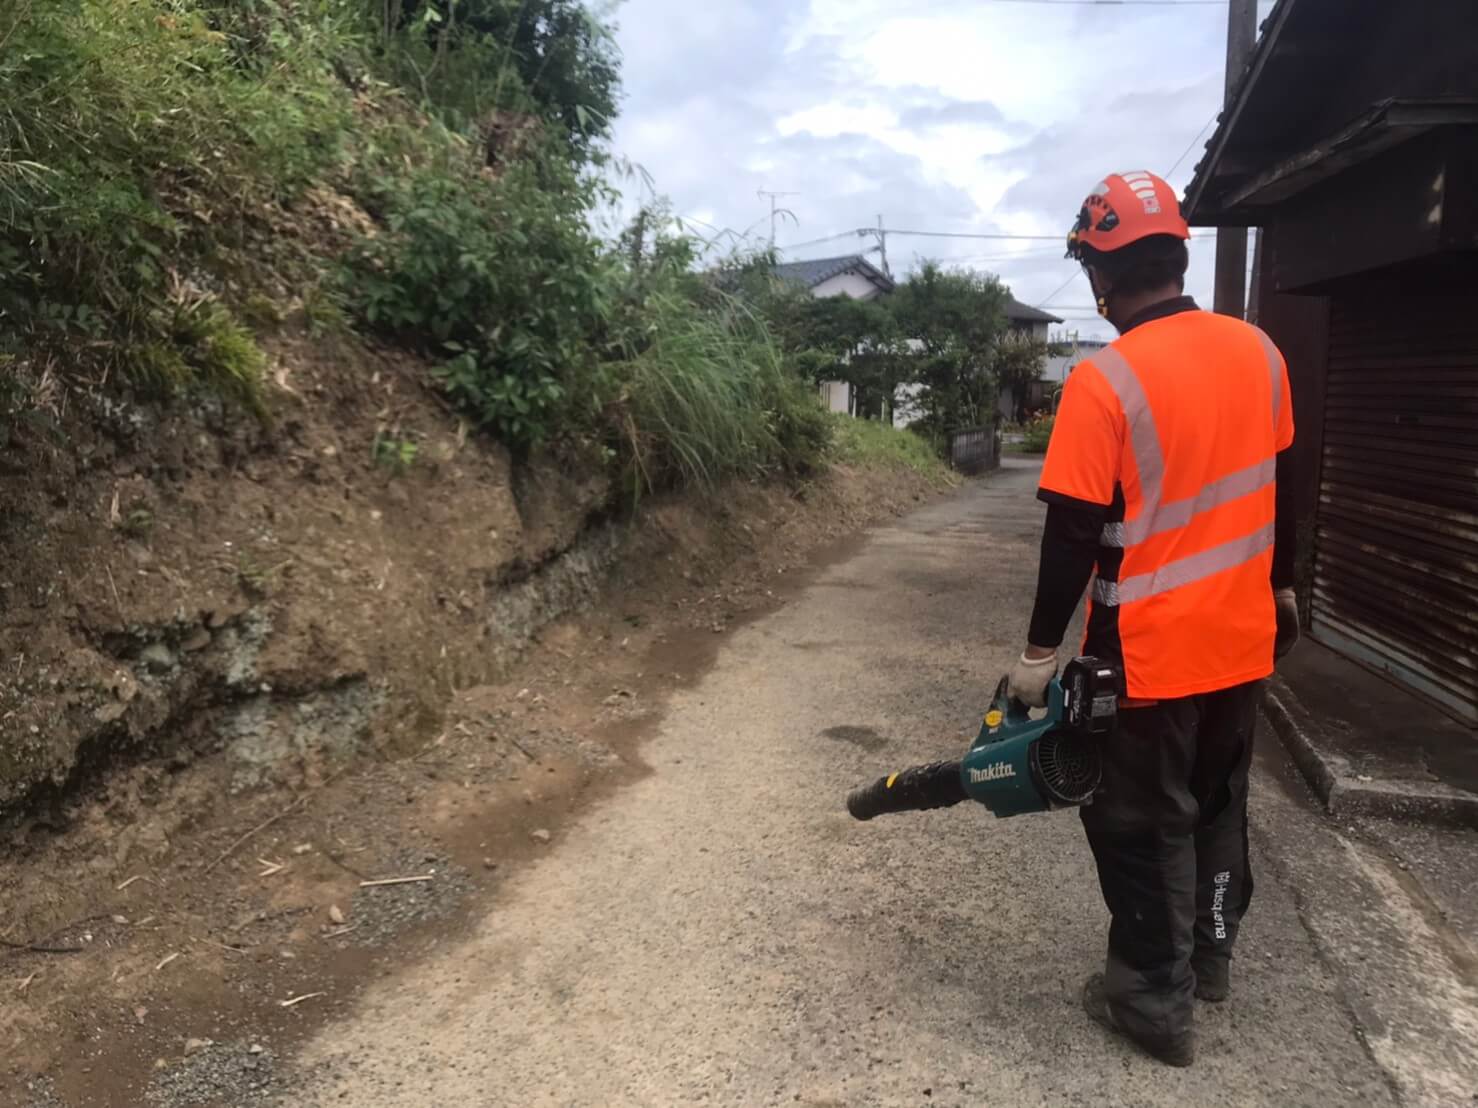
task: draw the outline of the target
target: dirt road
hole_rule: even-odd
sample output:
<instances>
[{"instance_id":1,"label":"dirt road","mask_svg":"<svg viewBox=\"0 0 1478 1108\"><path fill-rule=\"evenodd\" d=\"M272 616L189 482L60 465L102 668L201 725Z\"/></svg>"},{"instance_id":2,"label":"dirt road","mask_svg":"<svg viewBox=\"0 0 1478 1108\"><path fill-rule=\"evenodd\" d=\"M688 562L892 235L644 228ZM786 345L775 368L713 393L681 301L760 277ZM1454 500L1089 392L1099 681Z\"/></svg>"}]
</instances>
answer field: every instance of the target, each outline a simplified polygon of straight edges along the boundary
<instances>
[{"instance_id":1,"label":"dirt road","mask_svg":"<svg viewBox=\"0 0 1478 1108\"><path fill-rule=\"evenodd\" d=\"M323 1028L301 1055L284 1102L307 1105L604 1105L1323 1104L1468 1103L1478 1087L1478 1001L1471 950L1375 840L1313 812L1269 739L1260 757L1255 797L1257 893L1235 965L1234 1001L1199 1010L1200 1060L1188 1071L1166 1070L1099 1031L1078 1007L1080 985L1101 960L1107 918L1077 821L1071 813L995 822L981 809L961 809L854 824L840 807L846 788L890 768L961 751L991 685L1024 634L1042 513L1032 497L1034 466L1020 463L873 536L857 555L824 571L797 601L735 634L705 680L679 694L643 756L654 772L594 806L505 888L501 900L470 934L370 989L353 1017Z\"/></svg>"}]
</instances>

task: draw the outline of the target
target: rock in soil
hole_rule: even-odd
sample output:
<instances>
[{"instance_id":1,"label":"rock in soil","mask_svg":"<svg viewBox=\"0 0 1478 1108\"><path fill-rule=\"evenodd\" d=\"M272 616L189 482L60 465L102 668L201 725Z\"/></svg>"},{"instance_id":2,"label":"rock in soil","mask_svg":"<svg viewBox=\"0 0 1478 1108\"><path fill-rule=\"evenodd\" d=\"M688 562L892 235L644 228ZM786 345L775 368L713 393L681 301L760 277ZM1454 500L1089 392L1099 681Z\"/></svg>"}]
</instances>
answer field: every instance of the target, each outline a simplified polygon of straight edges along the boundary
<instances>
[{"instance_id":1,"label":"rock in soil","mask_svg":"<svg viewBox=\"0 0 1478 1108\"><path fill-rule=\"evenodd\" d=\"M24 1104L24 1108L64 1108L64 1103L56 1094L53 1083L49 1077L40 1077L27 1082L26 1089L27 1098Z\"/></svg>"}]
</instances>

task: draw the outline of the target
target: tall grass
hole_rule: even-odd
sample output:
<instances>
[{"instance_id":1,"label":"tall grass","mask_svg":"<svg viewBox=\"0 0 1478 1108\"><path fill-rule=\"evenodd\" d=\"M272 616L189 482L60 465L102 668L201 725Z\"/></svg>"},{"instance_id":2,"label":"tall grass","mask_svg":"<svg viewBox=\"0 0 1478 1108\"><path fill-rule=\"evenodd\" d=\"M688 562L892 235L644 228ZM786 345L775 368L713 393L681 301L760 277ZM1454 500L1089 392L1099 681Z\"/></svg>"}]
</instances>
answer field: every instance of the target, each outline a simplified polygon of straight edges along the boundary
<instances>
[{"instance_id":1,"label":"tall grass","mask_svg":"<svg viewBox=\"0 0 1478 1108\"><path fill-rule=\"evenodd\" d=\"M186 326L184 347L176 342L182 303L217 297L222 287L220 255L242 245L263 207L294 195L326 172L339 158L353 118L350 95L332 73L329 55L343 36L328 0L305 0L289 15L261 5L262 39L250 42L239 34L230 13L257 5L218 5L192 0L18 0L0 15L0 303L0 324L30 348L68 346L67 365L105 359L143 383L202 380L253 390L252 358L239 349L244 333L222 318L224 307L186 314L215 325L202 342L198 326ZM217 352L231 364L211 362Z\"/></svg>"},{"instance_id":2,"label":"tall grass","mask_svg":"<svg viewBox=\"0 0 1478 1108\"><path fill-rule=\"evenodd\" d=\"M780 350L762 321L732 297L718 296L716 305L701 309L681 294L662 291L648 299L649 326L646 345L613 367L623 386L613 412L625 482L634 497L651 488L686 485L710 489L728 477L757 477L782 471L799 472L819 463L831 430L816 397L784 364Z\"/></svg>"}]
</instances>

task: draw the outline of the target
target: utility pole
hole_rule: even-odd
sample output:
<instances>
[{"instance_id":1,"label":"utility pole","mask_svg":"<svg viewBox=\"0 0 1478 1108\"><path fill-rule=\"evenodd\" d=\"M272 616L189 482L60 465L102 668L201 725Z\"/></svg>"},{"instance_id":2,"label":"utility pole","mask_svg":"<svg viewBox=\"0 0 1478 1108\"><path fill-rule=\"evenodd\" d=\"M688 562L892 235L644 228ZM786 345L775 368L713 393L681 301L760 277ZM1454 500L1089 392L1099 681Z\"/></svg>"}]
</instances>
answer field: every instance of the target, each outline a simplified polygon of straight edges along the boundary
<instances>
[{"instance_id":1,"label":"utility pole","mask_svg":"<svg viewBox=\"0 0 1478 1108\"><path fill-rule=\"evenodd\" d=\"M1215 263L1214 308L1216 312L1243 318L1245 303L1247 252L1247 229L1242 227L1218 228ZM1224 105L1224 113L1230 110L1233 89L1253 51L1257 35L1256 0L1229 0Z\"/></svg>"},{"instance_id":2,"label":"utility pole","mask_svg":"<svg viewBox=\"0 0 1478 1108\"><path fill-rule=\"evenodd\" d=\"M1263 249L1263 230L1259 228L1254 230L1254 240L1251 275L1246 317L1248 322L1259 325L1260 313L1260 287L1262 271Z\"/></svg>"},{"instance_id":3,"label":"utility pole","mask_svg":"<svg viewBox=\"0 0 1478 1108\"><path fill-rule=\"evenodd\" d=\"M888 260L886 244L886 237L887 233L884 229L884 222L882 214L878 214L878 229L877 234L879 243L881 268L886 276L891 277Z\"/></svg>"},{"instance_id":4,"label":"utility pole","mask_svg":"<svg viewBox=\"0 0 1478 1108\"><path fill-rule=\"evenodd\" d=\"M777 205L780 198L801 195L797 192L780 192L764 190L757 190L757 195L761 198L768 198L770 203L770 224L769 247L773 253L776 243L776 232L778 219L789 218L797 227L800 223L794 213Z\"/></svg>"}]
</instances>

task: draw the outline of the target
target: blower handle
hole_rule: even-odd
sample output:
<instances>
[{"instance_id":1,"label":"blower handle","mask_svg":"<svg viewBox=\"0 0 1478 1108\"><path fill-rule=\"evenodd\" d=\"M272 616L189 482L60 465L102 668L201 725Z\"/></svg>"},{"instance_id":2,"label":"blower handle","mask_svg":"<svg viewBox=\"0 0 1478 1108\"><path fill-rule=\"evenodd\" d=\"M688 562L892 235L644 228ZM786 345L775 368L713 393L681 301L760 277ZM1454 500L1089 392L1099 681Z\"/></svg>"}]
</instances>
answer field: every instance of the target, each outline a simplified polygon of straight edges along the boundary
<instances>
[{"instance_id":1,"label":"blower handle","mask_svg":"<svg viewBox=\"0 0 1478 1108\"><path fill-rule=\"evenodd\" d=\"M942 761L913 767L880 779L870 785L855 788L847 797L847 810L857 820L866 821L882 814L949 807L968 799L961 777L961 763L957 761Z\"/></svg>"},{"instance_id":2,"label":"blower handle","mask_svg":"<svg viewBox=\"0 0 1478 1108\"><path fill-rule=\"evenodd\" d=\"M992 709L1002 712L1006 722L1013 725L1028 722L1030 718L1030 708L1018 699L1009 695L1009 675L1003 675L998 684L991 702Z\"/></svg>"}]
</instances>

